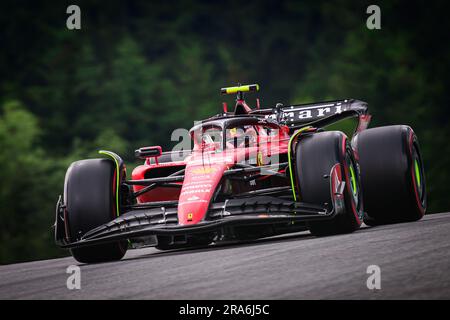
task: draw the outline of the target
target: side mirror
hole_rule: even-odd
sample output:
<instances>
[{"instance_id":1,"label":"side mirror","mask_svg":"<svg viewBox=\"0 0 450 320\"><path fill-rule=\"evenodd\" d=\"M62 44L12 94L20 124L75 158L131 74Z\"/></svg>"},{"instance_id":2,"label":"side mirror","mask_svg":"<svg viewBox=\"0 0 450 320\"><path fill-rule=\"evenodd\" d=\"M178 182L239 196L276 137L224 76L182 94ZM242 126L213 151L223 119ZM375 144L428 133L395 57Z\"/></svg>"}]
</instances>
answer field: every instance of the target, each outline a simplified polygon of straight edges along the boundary
<instances>
[{"instance_id":1,"label":"side mirror","mask_svg":"<svg viewBox=\"0 0 450 320\"><path fill-rule=\"evenodd\" d=\"M135 155L137 158L144 159L151 158L155 158L156 163L158 164L157 159L158 157L162 155L162 150L161 146L152 146L148 147L143 147L136 150L135 151Z\"/></svg>"}]
</instances>

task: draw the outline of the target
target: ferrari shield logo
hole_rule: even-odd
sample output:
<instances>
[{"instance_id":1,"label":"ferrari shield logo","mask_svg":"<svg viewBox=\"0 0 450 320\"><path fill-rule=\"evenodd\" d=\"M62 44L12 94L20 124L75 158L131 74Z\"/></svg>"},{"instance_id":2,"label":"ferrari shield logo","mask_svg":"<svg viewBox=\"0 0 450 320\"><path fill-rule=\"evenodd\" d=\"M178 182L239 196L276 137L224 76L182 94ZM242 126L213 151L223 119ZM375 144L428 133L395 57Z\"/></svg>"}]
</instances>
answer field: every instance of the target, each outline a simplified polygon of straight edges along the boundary
<instances>
[{"instance_id":1,"label":"ferrari shield logo","mask_svg":"<svg viewBox=\"0 0 450 320\"><path fill-rule=\"evenodd\" d=\"M257 164L258 166L262 166L263 164L263 156L261 151L258 151L257 158Z\"/></svg>"}]
</instances>

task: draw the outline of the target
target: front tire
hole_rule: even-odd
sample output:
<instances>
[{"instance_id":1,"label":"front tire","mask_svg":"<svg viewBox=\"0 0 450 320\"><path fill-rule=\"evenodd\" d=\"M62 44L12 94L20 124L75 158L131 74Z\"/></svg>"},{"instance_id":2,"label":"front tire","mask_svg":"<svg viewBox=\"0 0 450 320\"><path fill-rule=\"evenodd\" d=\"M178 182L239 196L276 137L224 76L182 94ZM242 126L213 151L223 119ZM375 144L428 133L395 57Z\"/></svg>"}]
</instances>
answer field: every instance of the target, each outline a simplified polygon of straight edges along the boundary
<instances>
[{"instance_id":1,"label":"front tire","mask_svg":"<svg viewBox=\"0 0 450 320\"><path fill-rule=\"evenodd\" d=\"M358 154L361 171L361 179L365 208L367 212L364 221L367 225L377 225L415 221L421 219L425 213L427 204L426 189L423 164L417 137L409 126L401 125L395 125L368 129L357 134L352 142Z\"/></svg>"},{"instance_id":2,"label":"front tire","mask_svg":"<svg viewBox=\"0 0 450 320\"><path fill-rule=\"evenodd\" d=\"M342 132L334 131L317 133L306 135L300 139L296 146L296 169L297 185L299 190L300 201L308 203L323 204L332 204L332 198L330 184L330 173L337 164L341 178L345 183L343 192L344 196L344 210L328 221L312 222L308 224L310 232L314 235L319 236L323 236L353 232L359 228L362 222L362 198L360 190L359 171L357 163L355 159L353 151L346 137Z\"/></svg>"},{"instance_id":3,"label":"front tire","mask_svg":"<svg viewBox=\"0 0 450 320\"><path fill-rule=\"evenodd\" d=\"M66 206L65 218L66 222L66 234L71 242L79 240L85 233L99 226L112 220L116 217L116 199L115 190L116 176L117 172L113 161L106 159L89 159L73 162L67 171L65 180L64 193L64 202ZM123 241L85 247L76 248L70 250L73 257L78 261L82 263L90 263L120 260L124 255L127 249L127 243Z\"/></svg>"}]
</instances>

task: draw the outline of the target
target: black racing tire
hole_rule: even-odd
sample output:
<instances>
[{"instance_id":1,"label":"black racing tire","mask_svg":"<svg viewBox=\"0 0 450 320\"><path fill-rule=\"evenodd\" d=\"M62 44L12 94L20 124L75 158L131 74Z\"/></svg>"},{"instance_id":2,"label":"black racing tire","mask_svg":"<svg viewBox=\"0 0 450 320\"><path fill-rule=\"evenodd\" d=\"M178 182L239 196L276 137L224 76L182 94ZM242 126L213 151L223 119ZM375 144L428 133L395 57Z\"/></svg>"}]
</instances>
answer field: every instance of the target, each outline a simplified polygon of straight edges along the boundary
<instances>
[{"instance_id":1,"label":"black racing tire","mask_svg":"<svg viewBox=\"0 0 450 320\"><path fill-rule=\"evenodd\" d=\"M417 137L414 132L409 126L401 125L396 125L368 129L357 134L352 141L353 146L359 158L363 196L366 213L364 221L367 225L379 225L415 221L421 219L425 213L427 204L426 185L422 158Z\"/></svg>"},{"instance_id":2,"label":"black racing tire","mask_svg":"<svg viewBox=\"0 0 450 320\"><path fill-rule=\"evenodd\" d=\"M65 179L64 192L64 202L66 206L65 216L66 224L66 232L70 241L77 241L87 232L99 226L112 220L116 217L116 204L115 195L116 169L112 160L108 159L90 159L73 162L67 171ZM85 263L93 263L120 260L124 255L127 249L127 241L121 241L85 247L75 248L70 250L71 254L78 262Z\"/></svg>"},{"instance_id":3,"label":"black racing tire","mask_svg":"<svg viewBox=\"0 0 450 320\"><path fill-rule=\"evenodd\" d=\"M335 165L339 163L339 168L342 179L345 183L343 192L345 208L338 213L330 220L313 222L308 222L308 227L311 233L316 236L325 236L337 234L349 233L358 229L362 223L363 207L361 191L359 179L359 169L352 149L345 134L338 131L331 131L309 134L301 138L296 146L295 155L296 155L295 162L297 185L299 193L299 200L303 202L317 204L332 204L332 200L330 178L330 173Z\"/></svg>"}]
</instances>

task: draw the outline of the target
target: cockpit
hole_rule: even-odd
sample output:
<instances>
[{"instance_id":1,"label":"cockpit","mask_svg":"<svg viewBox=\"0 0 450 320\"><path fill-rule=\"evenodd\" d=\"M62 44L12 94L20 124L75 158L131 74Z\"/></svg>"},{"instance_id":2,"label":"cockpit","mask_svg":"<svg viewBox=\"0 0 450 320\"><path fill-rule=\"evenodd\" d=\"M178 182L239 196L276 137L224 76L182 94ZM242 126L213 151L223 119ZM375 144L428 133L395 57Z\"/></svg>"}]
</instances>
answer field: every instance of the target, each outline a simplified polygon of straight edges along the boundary
<instances>
[{"instance_id":1,"label":"cockpit","mask_svg":"<svg viewBox=\"0 0 450 320\"><path fill-rule=\"evenodd\" d=\"M209 123L205 123L198 125L191 129L191 134L195 144L194 148L200 149L213 149L217 151L226 149L255 147L262 143L266 143L279 135L279 127L270 123L262 124L258 119L244 118L225 121L220 121Z\"/></svg>"}]
</instances>

